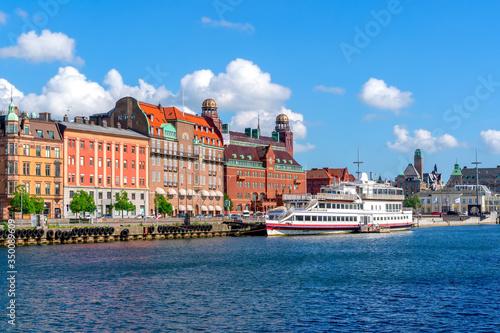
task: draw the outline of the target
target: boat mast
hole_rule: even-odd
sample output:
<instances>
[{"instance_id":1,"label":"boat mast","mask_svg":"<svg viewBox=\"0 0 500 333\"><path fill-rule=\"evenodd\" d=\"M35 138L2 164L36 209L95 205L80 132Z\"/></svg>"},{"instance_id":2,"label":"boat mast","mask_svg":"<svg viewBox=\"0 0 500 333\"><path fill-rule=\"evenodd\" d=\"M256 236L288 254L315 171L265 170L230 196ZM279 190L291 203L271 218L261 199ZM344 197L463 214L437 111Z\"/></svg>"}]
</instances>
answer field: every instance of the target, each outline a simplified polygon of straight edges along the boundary
<instances>
[{"instance_id":1,"label":"boat mast","mask_svg":"<svg viewBox=\"0 0 500 333\"><path fill-rule=\"evenodd\" d=\"M360 164L364 163L364 162L359 160L359 148L358 146L357 153L357 161L353 162L353 164L357 164L357 172L356 172L358 180L360 179Z\"/></svg>"}]
</instances>

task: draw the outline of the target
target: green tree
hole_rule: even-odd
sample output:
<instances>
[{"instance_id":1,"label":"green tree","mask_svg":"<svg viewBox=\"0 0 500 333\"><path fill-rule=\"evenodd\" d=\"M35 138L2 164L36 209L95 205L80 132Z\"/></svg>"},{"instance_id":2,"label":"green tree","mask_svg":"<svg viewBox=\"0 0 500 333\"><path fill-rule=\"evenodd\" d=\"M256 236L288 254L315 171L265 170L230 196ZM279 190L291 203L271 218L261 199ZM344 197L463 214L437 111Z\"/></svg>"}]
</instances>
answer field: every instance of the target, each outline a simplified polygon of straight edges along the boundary
<instances>
[{"instance_id":1,"label":"green tree","mask_svg":"<svg viewBox=\"0 0 500 333\"><path fill-rule=\"evenodd\" d=\"M23 214L31 214L35 213L35 209L34 204L32 197L28 194L24 185L17 185L15 189L14 195L10 202L11 210L15 212L21 212L21 202L22 206ZM22 201L21 199L22 196Z\"/></svg>"},{"instance_id":2,"label":"green tree","mask_svg":"<svg viewBox=\"0 0 500 333\"><path fill-rule=\"evenodd\" d=\"M404 199L404 207L410 207L414 209L415 211L422 206L421 201L417 195L413 195L413 196Z\"/></svg>"},{"instance_id":3,"label":"green tree","mask_svg":"<svg viewBox=\"0 0 500 333\"><path fill-rule=\"evenodd\" d=\"M231 199L225 192L224 195L224 201L228 200L230 204L229 207L229 211L232 211L233 209L233 204Z\"/></svg>"},{"instance_id":4,"label":"green tree","mask_svg":"<svg viewBox=\"0 0 500 333\"><path fill-rule=\"evenodd\" d=\"M122 212L122 219L123 217L123 211L134 211L136 210L136 206L132 204L130 200L127 195L126 191L122 190L120 193L116 193L115 196L115 202L113 205L114 209Z\"/></svg>"},{"instance_id":5,"label":"green tree","mask_svg":"<svg viewBox=\"0 0 500 333\"><path fill-rule=\"evenodd\" d=\"M69 205L70 210L75 213L80 213L91 212L94 210L95 206L94 198L88 193L82 190L79 191L75 193L73 198Z\"/></svg>"},{"instance_id":6,"label":"green tree","mask_svg":"<svg viewBox=\"0 0 500 333\"><path fill-rule=\"evenodd\" d=\"M157 211L162 214L166 214L170 215L173 211L171 203L169 203L167 199L163 195L156 193L154 201L155 207L155 211Z\"/></svg>"},{"instance_id":7,"label":"green tree","mask_svg":"<svg viewBox=\"0 0 500 333\"><path fill-rule=\"evenodd\" d=\"M39 214L40 214L43 212L44 208L44 201L42 197L34 195L32 198L34 209L34 213Z\"/></svg>"}]
</instances>

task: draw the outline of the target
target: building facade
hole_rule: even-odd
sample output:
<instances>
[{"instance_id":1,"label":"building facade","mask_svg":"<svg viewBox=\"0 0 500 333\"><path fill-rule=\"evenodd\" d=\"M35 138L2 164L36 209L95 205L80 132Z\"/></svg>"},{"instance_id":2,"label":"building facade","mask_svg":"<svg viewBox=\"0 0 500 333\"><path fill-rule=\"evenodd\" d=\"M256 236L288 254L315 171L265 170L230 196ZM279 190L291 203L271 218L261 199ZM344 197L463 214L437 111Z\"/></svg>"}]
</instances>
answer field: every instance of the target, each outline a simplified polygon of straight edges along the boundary
<instances>
[{"instance_id":1,"label":"building facade","mask_svg":"<svg viewBox=\"0 0 500 333\"><path fill-rule=\"evenodd\" d=\"M76 191L83 190L89 193L94 199L96 206L96 210L92 215L96 217L119 217L129 215L133 216L146 213L149 207L148 164L149 138L134 131L90 124L88 120L78 117L72 122L65 121L57 123L64 138L64 218L70 218L76 216L68 207ZM126 212L117 211L111 208L115 200L115 195L124 190L129 199L136 207L136 211Z\"/></svg>"},{"instance_id":2,"label":"building facade","mask_svg":"<svg viewBox=\"0 0 500 333\"><path fill-rule=\"evenodd\" d=\"M19 115L19 110L11 102L8 114L0 117L1 128L0 141L0 151L4 158L3 163L0 163L1 184L0 189L0 202L2 219L15 218L21 218L21 213L14 213L10 211L10 202L18 185L23 185L30 196L36 195L42 198L44 203L43 214L50 218L60 217L63 209L63 196L62 192L63 180L63 167L62 163L63 153L63 140L56 123L51 120L50 113L43 113L37 118L35 114L28 115L24 114Z\"/></svg>"},{"instance_id":3,"label":"building facade","mask_svg":"<svg viewBox=\"0 0 500 333\"><path fill-rule=\"evenodd\" d=\"M149 180L149 199L152 203L156 194L165 195L173 207L173 215L188 213L192 215L217 215L223 213L223 153L224 149L221 133L217 125L220 126L215 101L208 99L202 103L202 115L198 116L182 112L174 107L165 107L141 102L131 97L126 97L119 100L111 111L106 113L93 115L90 119L100 125L104 123L111 127L130 129L149 137L149 156L148 160ZM151 214L156 211L152 204L149 208Z\"/></svg>"},{"instance_id":4,"label":"building facade","mask_svg":"<svg viewBox=\"0 0 500 333\"><path fill-rule=\"evenodd\" d=\"M493 168L478 168L478 184L486 186L496 193L500 193L500 166L497 166ZM462 180L464 185L476 185L476 168L469 168L465 165L462 170Z\"/></svg>"},{"instance_id":5,"label":"building facade","mask_svg":"<svg viewBox=\"0 0 500 333\"><path fill-rule=\"evenodd\" d=\"M282 114L277 116L275 130L270 137L260 136L260 128L254 129L246 128L245 133L229 131L228 125L223 125L223 131L225 149L224 153L225 159L224 174L226 187L225 191L232 201L233 205L232 213L240 213L245 210L252 212L265 212L274 207L281 204L280 199L283 193L302 193L306 192L305 175L301 165L293 157L293 134L290 129L288 116Z\"/></svg>"},{"instance_id":6,"label":"building facade","mask_svg":"<svg viewBox=\"0 0 500 333\"><path fill-rule=\"evenodd\" d=\"M347 168L329 168L325 167L321 169L314 168L307 171L307 193L315 195L320 192L321 187L329 185L333 185L338 184L341 182L345 182L357 180L354 176L349 173Z\"/></svg>"}]
</instances>

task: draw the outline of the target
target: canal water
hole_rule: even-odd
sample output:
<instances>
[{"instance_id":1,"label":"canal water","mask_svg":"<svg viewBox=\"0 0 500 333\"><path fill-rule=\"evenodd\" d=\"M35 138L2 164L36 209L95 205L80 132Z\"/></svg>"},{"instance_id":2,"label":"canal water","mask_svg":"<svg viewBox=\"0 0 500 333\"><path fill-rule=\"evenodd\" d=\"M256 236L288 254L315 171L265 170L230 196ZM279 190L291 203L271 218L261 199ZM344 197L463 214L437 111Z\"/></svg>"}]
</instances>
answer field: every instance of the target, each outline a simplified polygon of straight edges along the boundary
<instances>
[{"instance_id":1,"label":"canal water","mask_svg":"<svg viewBox=\"0 0 500 333\"><path fill-rule=\"evenodd\" d=\"M243 332L415 332L450 332L500 332L500 225L427 228L386 234L362 234L271 238L259 237L142 241L50 246L30 246L17 248L16 330L12 330L3 313L0 331L39 332L166 332L170 331ZM4 281L1 292L2 310L6 314L8 284ZM2 275L7 271L7 249L0 248Z\"/></svg>"}]
</instances>

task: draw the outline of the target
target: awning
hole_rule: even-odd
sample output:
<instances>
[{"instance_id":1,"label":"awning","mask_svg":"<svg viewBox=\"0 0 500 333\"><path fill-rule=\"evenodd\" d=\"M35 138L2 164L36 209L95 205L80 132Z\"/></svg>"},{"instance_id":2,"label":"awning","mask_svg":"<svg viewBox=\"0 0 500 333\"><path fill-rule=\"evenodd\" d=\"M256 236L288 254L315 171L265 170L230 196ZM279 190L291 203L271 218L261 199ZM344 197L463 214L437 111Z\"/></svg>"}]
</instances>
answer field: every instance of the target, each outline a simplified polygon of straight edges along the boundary
<instances>
[{"instance_id":1,"label":"awning","mask_svg":"<svg viewBox=\"0 0 500 333\"><path fill-rule=\"evenodd\" d=\"M176 195L177 193L175 189L171 188L169 189L168 189L167 193L169 197L172 196L172 197Z\"/></svg>"},{"instance_id":2,"label":"awning","mask_svg":"<svg viewBox=\"0 0 500 333\"><path fill-rule=\"evenodd\" d=\"M208 211L214 211L214 206L213 205L209 205L208 209L210 210Z\"/></svg>"},{"instance_id":3,"label":"awning","mask_svg":"<svg viewBox=\"0 0 500 333\"><path fill-rule=\"evenodd\" d=\"M187 208L188 211L192 211L193 209L192 205L188 205Z\"/></svg>"},{"instance_id":4,"label":"awning","mask_svg":"<svg viewBox=\"0 0 500 333\"><path fill-rule=\"evenodd\" d=\"M186 210L185 206L181 204L179 207L179 211L185 211Z\"/></svg>"},{"instance_id":5,"label":"awning","mask_svg":"<svg viewBox=\"0 0 500 333\"><path fill-rule=\"evenodd\" d=\"M222 211L221 207L218 205L215 206L216 211Z\"/></svg>"},{"instance_id":6,"label":"awning","mask_svg":"<svg viewBox=\"0 0 500 333\"><path fill-rule=\"evenodd\" d=\"M165 193L164 189L163 189L159 187L157 187L155 191L156 195L157 194L165 195Z\"/></svg>"},{"instance_id":7,"label":"awning","mask_svg":"<svg viewBox=\"0 0 500 333\"><path fill-rule=\"evenodd\" d=\"M209 197L212 198L216 196L214 195L216 195L214 191L210 191L209 193Z\"/></svg>"},{"instance_id":8,"label":"awning","mask_svg":"<svg viewBox=\"0 0 500 333\"><path fill-rule=\"evenodd\" d=\"M209 192L205 190L201 191L201 196L206 198L207 197L209 196Z\"/></svg>"},{"instance_id":9,"label":"awning","mask_svg":"<svg viewBox=\"0 0 500 333\"><path fill-rule=\"evenodd\" d=\"M222 197L223 197L223 193L222 193L219 191L214 192L217 193L215 195L217 199L217 200Z\"/></svg>"},{"instance_id":10,"label":"awning","mask_svg":"<svg viewBox=\"0 0 500 333\"><path fill-rule=\"evenodd\" d=\"M208 211L208 208L204 205L202 205L201 208L202 211Z\"/></svg>"},{"instance_id":11,"label":"awning","mask_svg":"<svg viewBox=\"0 0 500 333\"><path fill-rule=\"evenodd\" d=\"M184 189L180 189L179 192L180 197L181 196L185 196L186 194L186 190Z\"/></svg>"}]
</instances>

